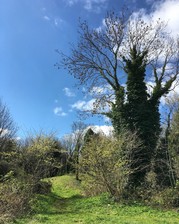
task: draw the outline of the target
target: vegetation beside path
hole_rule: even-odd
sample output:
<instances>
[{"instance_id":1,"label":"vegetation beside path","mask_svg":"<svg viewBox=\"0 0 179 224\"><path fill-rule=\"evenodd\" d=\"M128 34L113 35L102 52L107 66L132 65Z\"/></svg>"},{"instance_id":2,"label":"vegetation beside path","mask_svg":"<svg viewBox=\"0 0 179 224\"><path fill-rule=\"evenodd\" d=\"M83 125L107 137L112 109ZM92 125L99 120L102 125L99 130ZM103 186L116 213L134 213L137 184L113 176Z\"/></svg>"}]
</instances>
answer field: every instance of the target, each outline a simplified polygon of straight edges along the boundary
<instances>
[{"instance_id":1,"label":"vegetation beside path","mask_svg":"<svg viewBox=\"0 0 179 224\"><path fill-rule=\"evenodd\" d=\"M75 180L74 176L67 175L63 176L51 178L53 188L51 193L47 195L39 195L37 204L35 207L35 214L27 218L16 220L15 224L38 224L42 223L55 224L70 224L75 223L92 224L109 224L113 223L126 224L161 224L179 224L179 214L175 211L164 211L137 204L128 205L124 205L116 203L111 200L104 194L100 196L90 197L85 197L79 182Z\"/></svg>"}]
</instances>

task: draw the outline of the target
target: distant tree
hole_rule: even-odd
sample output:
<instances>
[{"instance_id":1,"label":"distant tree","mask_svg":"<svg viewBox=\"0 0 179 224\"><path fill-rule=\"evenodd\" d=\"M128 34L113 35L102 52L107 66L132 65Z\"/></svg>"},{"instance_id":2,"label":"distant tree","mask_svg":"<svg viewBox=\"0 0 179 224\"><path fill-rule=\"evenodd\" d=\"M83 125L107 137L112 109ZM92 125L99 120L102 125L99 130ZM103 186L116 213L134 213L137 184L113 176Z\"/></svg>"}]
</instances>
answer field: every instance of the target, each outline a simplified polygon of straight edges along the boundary
<instances>
[{"instance_id":1,"label":"distant tree","mask_svg":"<svg viewBox=\"0 0 179 224\"><path fill-rule=\"evenodd\" d=\"M171 128L169 134L169 148L172 155L172 157L174 161L175 170L177 177L178 180L179 178L179 106L175 111L173 115L173 117L171 123ZM179 101L177 101L177 105L178 103Z\"/></svg>"},{"instance_id":2,"label":"distant tree","mask_svg":"<svg viewBox=\"0 0 179 224\"><path fill-rule=\"evenodd\" d=\"M133 184L138 185L144 181L145 174L149 171L152 158L153 158L155 149L160 132L160 115L159 110L160 98L168 94L178 77L179 71L179 41L171 37L166 31L166 24L160 20L147 22L144 21L141 16L131 15L130 17L122 12L119 16L112 13L108 13L104 21L104 25L97 29L90 29L87 22L80 23L80 38L77 47L72 47L70 56L62 54L62 61L56 66L62 66L68 70L74 77L78 79L80 84L85 84L94 95L96 101L92 113L99 113L108 116L111 120L117 134L119 134L122 127L126 127L133 131L137 131L144 145L143 151L135 155L143 165L144 168L134 174ZM147 92L147 86L152 81L151 93ZM101 87L101 91L95 91L97 87Z\"/></svg>"},{"instance_id":3,"label":"distant tree","mask_svg":"<svg viewBox=\"0 0 179 224\"><path fill-rule=\"evenodd\" d=\"M172 143L173 139L176 137L174 133L174 126L175 126L174 122L179 106L179 98L178 94L174 93L169 97L165 99L165 107L164 105L166 112L162 114L164 115L162 117L163 121L162 132L156 148L156 150L154 158L155 161L154 166L154 170L157 175L156 178L157 185L161 187L171 186L174 187L176 183L176 154L173 152L176 150L171 150L171 148L176 147Z\"/></svg>"},{"instance_id":4,"label":"distant tree","mask_svg":"<svg viewBox=\"0 0 179 224\"><path fill-rule=\"evenodd\" d=\"M75 121L72 125L72 131L74 136L74 140L75 144L73 157L74 161L75 172L76 180L79 180L79 164L80 152L82 148L83 144L83 140L86 128L87 128L87 125L80 121L76 122Z\"/></svg>"},{"instance_id":5,"label":"distant tree","mask_svg":"<svg viewBox=\"0 0 179 224\"><path fill-rule=\"evenodd\" d=\"M8 108L0 99L0 152L2 152L8 150L9 147L10 149L10 143L15 137L17 130L17 128L12 118Z\"/></svg>"},{"instance_id":6,"label":"distant tree","mask_svg":"<svg viewBox=\"0 0 179 224\"><path fill-rule=\"evenodd\" d=\"M76 143L74 139L74 137L73 133L69 134L68 134L64 136L63 136L61 140L62 146L66 151L67 153L67 166L66 170L68 174L69 173L74 171L74 160L73 155L74 157L74 151Z\"/></svg>"},{"instance_id":7,"label":"distant tree","mask_svg":"<svg viewBox=\"0 0 179 224\"><path fill-rule=\"evenodd\" d=\"M83 147L86 143L90 137L90 136L94 134L94 133L91 128L88 128L88 125L87 125L80 121L79 121L72 123L72 133L66 135L61 139L62 145L66 150L68 155L67 168L67 172L75 172L76 178L78 181L79 177L79 166L78 168L80 154Z\"/></svg>"},{"instance_id":8,"label":"distant tree","mask_svg":"<svg viewBox=\"0 0 179 224\"><path fill-rule=\"evenodd\" d=\"M12 118L8 108L0 99L0 178L2 177L11 170L15 163L16 162L12 162L12 158L15 158L16 142L15 140L17 128Z\"/></svg>"}]
</instances>

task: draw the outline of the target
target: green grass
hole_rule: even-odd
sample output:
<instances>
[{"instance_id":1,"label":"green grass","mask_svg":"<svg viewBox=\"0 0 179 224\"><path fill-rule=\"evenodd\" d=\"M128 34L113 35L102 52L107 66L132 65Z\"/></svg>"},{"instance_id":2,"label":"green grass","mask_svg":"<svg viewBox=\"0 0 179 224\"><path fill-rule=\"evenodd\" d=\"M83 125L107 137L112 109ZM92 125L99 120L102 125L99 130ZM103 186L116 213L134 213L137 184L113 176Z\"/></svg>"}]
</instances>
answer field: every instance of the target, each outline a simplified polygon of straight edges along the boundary
<instances>
[{"instance_id":1,"label":"green grass","mask_svg":"<svg viewBox=\"0 0 179 224\"><path fill-rule=\"evenodd\" d=\"M62 176L60 177L56 177L51 179L53 184L53 188L52 192L48 195L44 196L39 196L38 200L38 204L36 206L36 214L30 217L18 220L14 223L19 224L38 224L42 223L51 224L71 224L75 223L86 224L142 224L179 224L179 214L174 211L164 211L150 208L150 207L138 205L123 205L115 203L108 199L107 195L103 195L96 197L84 197L80 188L80 184L75 180L73 176Z\"/></svg>"}]
</instances>

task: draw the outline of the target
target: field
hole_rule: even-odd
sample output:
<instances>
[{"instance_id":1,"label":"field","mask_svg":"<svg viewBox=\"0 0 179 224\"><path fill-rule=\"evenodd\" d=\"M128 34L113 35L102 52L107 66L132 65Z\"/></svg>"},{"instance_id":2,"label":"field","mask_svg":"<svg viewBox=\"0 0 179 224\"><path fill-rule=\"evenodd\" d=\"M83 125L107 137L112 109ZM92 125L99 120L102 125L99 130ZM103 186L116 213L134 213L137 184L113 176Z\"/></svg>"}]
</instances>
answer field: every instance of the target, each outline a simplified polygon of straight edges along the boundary
<instances>
[{"instance_id":1,"label":"field","mask_svg":"<svg viewBox=\"0 0 179 224\"><path fill-rule=\"evenodd\" d=\"M35 208L36 211L35 214L23 219L17 220L13 223L20 224L38 224L42 223L51 224L71 224L75 223L86 224L127 224L179 224L179 214L174 211L164 211L157 209L153 209L149 207L137 204L129 205L124 205L116 203L109 199L105 194L100 196L94 197L85 197L81 188L79 182L75 181L74 177L69 175L70 176L64 176L51 178L53 185L52 193L38 197L38 202Z\"/></svg>"}]
</instances>

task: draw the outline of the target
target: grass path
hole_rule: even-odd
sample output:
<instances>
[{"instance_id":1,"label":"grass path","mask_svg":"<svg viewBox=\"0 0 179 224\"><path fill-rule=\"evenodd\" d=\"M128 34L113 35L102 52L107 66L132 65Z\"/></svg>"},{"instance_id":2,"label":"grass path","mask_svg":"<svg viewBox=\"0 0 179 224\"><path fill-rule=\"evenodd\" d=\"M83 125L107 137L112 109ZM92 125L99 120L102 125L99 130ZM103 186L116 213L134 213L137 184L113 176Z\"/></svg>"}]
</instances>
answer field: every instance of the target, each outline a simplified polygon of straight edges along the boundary
<instances>
[{"instance_id":1,"label":"grass path","mask_svg":"<svg viewBox=\"0 0 179 224\"><path fill-rule=\"evenodd\" d=\"M80 189L80 184L76 182L73 176L62 176L60 177L56 177L51 179L53 184L53 191L48 195L44 196L40 196L36 210L36 214L29 218L18 220L14 223L19 224L39 224L43 223L50 224L71 224L75 223L86 224L179 224L179 213L170 211L162 211L149 208L151 207L135 205L130 206L126 206L115 203L109 200L105 195L96 197L84 197Z\"/></svg>"}]
</instances>

